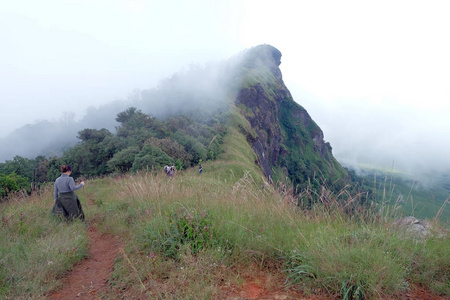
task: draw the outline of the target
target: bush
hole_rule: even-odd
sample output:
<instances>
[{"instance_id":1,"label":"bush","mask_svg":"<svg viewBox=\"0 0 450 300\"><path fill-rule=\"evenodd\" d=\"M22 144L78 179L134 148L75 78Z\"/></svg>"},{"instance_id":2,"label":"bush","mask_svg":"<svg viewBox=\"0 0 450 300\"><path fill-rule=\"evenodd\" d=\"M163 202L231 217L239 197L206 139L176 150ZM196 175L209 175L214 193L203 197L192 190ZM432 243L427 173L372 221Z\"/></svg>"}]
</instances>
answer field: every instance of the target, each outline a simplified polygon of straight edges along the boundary
<instances>
[{"instance_id":1,"label":"bush","mask_svg":"<svg viewBox=\"0 0 450 300\"><path fill-rule=\"evenodd\" d=\"M137 171L148 168L150 169L154 167L159 168L166 164L170 164L173 162L173 158L169 156L160 149L151 145L152 144L146 144L143 148L136 156L132 166L131 171Z\"/></svg>"},{"instance_id":2,"label":"bush","mask_svg":"<svg viewBox=\"0 0 450 300\"><path fill-rule=\"evenodd\" d=\"M169 217L169 228L161 234L162 237L160 246L163 253L168 257L176 258L179 254L179 250L183 247L189 248L191 254L196 254L203 249L212 247L214 235L212 225L212 221L207 211L200 213L196 211L188 212L183 206L179 211L172 213Z\"/></svg>"},{"instance_id":3,"label":"bush","mask_svg":"<svg viewBox=\"0 0 450 300\"><path fill-rule=\"evenodd\" d=\"M114 155L112 159L109 160L107 164L109 168L110 171L114 171L117 170L121 172L126 172L130 170L132 166L135 159L135 157L139 152L139 148L135 146L132 146L127 148L120 151Z\"/></svg>"},{"instance_id":4,"label":"bush","mask_svg":"<svg viewBox=\"0 0 450 300\"><path fill-rule=\"evenodd\" d=\"M3 197L8 196L8 194L18 191L25 188L28 188L27 192L29 192L30 181L26 178L21 176L14 173L12 173L8 175L0 174L0 196Z\"/></svg>"}]
</instances>

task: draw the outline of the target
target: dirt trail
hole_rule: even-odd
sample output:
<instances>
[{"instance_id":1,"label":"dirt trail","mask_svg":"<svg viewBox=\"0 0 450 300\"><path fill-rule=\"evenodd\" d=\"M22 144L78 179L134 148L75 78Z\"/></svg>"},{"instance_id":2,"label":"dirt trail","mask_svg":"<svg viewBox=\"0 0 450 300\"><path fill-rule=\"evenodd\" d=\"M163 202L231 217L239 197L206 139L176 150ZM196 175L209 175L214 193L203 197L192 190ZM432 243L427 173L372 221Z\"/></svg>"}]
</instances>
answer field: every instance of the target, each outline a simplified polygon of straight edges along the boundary
<instances>
[{"instance_id":1,"label":"dirt trail","mask_svg":"<svg viewBox=\"0 0 450 300\"><path fill-rule=\"evenodd\" d=\"M64 280L62 289L54 292L50 295L51 299L96 299L96 294L107 288L108 280L111 274L115 260L118 255L121 245L117 238L111 235L102 233L98 231L94 224L89 226L88 230L89 244L89 250L90 256L79 263L74 268L67 276Z\"/></svg>"}]
</instances>

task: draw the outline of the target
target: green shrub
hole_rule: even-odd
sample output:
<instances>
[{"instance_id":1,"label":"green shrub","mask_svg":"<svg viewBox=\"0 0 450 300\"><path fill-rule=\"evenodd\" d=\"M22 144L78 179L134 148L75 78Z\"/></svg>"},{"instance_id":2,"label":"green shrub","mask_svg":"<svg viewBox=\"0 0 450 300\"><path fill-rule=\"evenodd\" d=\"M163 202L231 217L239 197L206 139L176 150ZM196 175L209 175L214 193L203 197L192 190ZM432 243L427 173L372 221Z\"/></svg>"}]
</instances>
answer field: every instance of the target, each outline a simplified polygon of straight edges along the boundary
<instances>
[{"instance_id":1,"label":"green shrub","mask_svg":"<svg viewBox=\"0 0 450 300\"><path fill-rule=\"evenodd\" d=\"M176 258L177 257L181 248L188 248L192 254L196 254L200 251L209 247L213 244L214 235L212 225L212 221L207 211L199 212L195 210L190 212L183 207L178 211L169 215L169 226L165 232L161 233L161 240L159 240L161 251L168 257Z\"/></svg>"}]
</instances>

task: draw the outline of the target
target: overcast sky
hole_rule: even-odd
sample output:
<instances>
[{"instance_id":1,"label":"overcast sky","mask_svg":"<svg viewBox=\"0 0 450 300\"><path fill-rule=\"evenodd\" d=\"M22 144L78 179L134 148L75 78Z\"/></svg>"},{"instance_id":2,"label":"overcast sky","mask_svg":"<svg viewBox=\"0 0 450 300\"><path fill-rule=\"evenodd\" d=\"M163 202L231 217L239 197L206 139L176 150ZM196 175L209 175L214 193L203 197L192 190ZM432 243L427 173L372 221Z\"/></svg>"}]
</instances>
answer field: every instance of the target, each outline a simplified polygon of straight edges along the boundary
<instances>
[{"instance_id":1,"label":"overcast sky","mask_svg":"<svg viewBox=\"0 0 450 300\"><path fill-rule=\"evenodd\" d=\"M247 48L264 43L273 45L282 52L282 69L284 81L298 103L305 107L324 132L326 140L331 143L335 156L344 164L373 163L413 170L422 168L450 170L450 126L450 3L446 1L313 1L212 0L169 1L130 0L54 0L17 0L0 2L0 138L19 127L40 120L58 120L66 112L74 112L79 119L89 106L96 106L118 99L125 99L133 90L155 87L160 80L190 65L225 59Z\"/></svg>"}]
</instances>

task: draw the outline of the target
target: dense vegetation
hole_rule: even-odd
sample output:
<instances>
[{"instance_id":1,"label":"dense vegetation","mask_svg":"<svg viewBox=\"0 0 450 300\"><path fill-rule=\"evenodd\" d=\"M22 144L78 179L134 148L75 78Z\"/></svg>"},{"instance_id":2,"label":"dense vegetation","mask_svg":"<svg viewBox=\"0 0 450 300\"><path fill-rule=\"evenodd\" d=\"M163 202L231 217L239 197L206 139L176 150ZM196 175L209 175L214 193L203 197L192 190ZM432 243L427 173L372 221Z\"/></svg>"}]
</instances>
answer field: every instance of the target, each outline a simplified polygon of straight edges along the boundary
<instances>
[{"instance_id":1,"label":"dense vegetation","mask_svg":"<svg viewBox=\"0 0 450 300\"><path fill-rule=\"evenodd\" d=\"M135 172L144 169L159 169L166 164L176 165L178 170L193 166L207 160L213 160L223 151L221 146L226 130L222 123L225 117L217 114L215 119L209 119L207 124L198 122L191 118L179 115L170 117L165 120L160 120L132 107L118 114L116 120L120 124L115 134L105 129L85 129L79 132L77 137L81 140L78 144L66 150L61 157L46 158L42 156L31 159L16 156L13 160L0 163L0 196L5 197L12 193L20 191L27 193L47 182L52 182L60 175L59 169L62 164L70 164L73 168L73 176L87 178L97 177L115 173Z\"/></svg>"}]
</instances>

